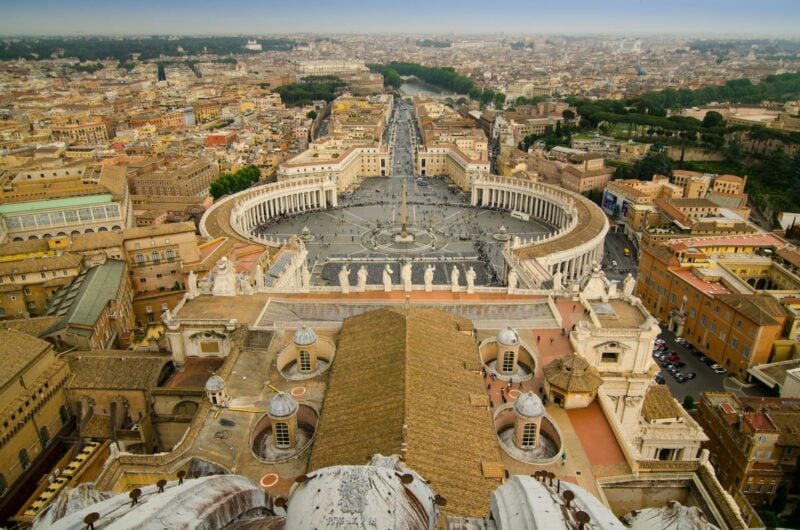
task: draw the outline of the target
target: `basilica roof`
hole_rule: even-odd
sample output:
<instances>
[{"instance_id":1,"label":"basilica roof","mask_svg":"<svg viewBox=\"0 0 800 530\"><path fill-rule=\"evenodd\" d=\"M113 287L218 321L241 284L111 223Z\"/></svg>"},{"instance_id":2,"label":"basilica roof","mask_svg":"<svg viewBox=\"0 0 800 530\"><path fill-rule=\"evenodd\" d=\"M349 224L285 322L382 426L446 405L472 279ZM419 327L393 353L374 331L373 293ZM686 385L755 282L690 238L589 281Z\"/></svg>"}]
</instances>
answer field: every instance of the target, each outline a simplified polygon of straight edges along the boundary
<instances>
[{"instance_id":1,"label":"basilica roof","mask_svg":"<svg viewBox=\"0 0 800 530\"><path fill-rule=\"evenodd\" d=\"M466 367L475 363L477 345L470 334L461 333L462 319L436 309L411 308L407 315L387 309L376 310L346 319L343 324L310 463L310 469L349 464L365 464L374 453L403 455L405 463L434 485L436 491L448 500L444 513L475 517L487 516L487 498L499 482L482 475L482 463L500 463L500 452L487 408L470 403L470 395L485 393L481 374Z\"/></svg>"}]
</instances>

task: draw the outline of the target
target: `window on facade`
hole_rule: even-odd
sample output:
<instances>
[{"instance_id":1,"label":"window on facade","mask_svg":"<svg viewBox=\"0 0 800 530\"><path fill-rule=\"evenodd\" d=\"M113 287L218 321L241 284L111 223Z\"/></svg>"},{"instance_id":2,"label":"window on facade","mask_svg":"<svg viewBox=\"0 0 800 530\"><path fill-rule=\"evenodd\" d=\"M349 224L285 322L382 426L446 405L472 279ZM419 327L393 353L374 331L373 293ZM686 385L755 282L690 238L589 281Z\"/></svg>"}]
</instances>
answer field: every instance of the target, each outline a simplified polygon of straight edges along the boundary
<instances>
[{"instance_id":1,"label":"window on facade","mask_svg":"<svg viewBox=\"0 0 800 530\"><path fill-rule=\"evenodd\" d=\"M700 322L701 326L705 326L707 321L706 317L704 314L701 318Z\"/></svg>"},{"instance_id":2,"label":"window on facade","mask_svg":"<svg viewBox=\"0 0 800 530\"><path fill-rule=\"evenodd\" d=\"M144 257L141 253L137 253L139 254L136 254L136 261L139 266L144 265Z\"/></svg>"},{"instance_id":3,"label":"window on facade","mask_svg":"<svg viewBox=\"0 0 800 530\"><path fill-rule=\"evenodd\" d=\"M42 426L40 430L40 439L43 445L45 446L49 444L50 440L50 436L48 428L46 426Z\"/></svg>"},{"instance_id":4,"label":"window on facade","mask_svg":"<svg viewBox=\"0 0 800 530\"><path fill-rule=\"evenodd\" d=\"M618 353L614 352L603 352L601 356L601 362L608 363L616 363L618 359Z\"/></svg>"},{"instance_id":5,"label":"window on facade","mask_svg":"<svg viewBox=\"0 0 800 530\"><path fill-rule=\"evenodd\" d=\"M62 424L66 424L69 421L70 417L69 412L66 406L67 405L62 405L59 409L59 414Z\"/></svg>"},{"instance_id":6,"label":"window on facade","mask_svg":"<svg viewBox=\"0 0 800 530\"><path fill-rule=\"evenodd\" d=\"M521 444L522 448L529 449L533 448L534 446L537 428L536 424L532 423L529 423L524 425L523 429L522 440Z\"/></svg>"},{"instance_id":7,"label":"window on facade","mask_svg":"<svg viewBox=\"0 0 800 530\"><path fill-rule=\"evenodd\" d=\"M286 448L290 447L289 429L287 424L283 422L276 422L275 425L275 434L276 446L280 448Z\"/></svg>"},{"instance_id":8,"label":"window on facade","mask_svg":"<svg viewBox=\"0 0 800 530\"><path fill-rule=\"evenodd\" d=\"M760 484L758 484L755 489L755 493L761 493L762 491L762 485Z\"/></svg>"},{"instance_id":9,"label":"window on facade","mask_svg":"<svg viewBox=\"0 0 800 530\"><path fill-rule=\"evenodd\" d=\"M738 342L736 338L734 336L731 340L731 347L735 349L737 346Z\"/></svg>"},{"instance_id":10,"label":"window on facade","mask_svg":"<svg viewBox=\"0 0 800 530\"><path fill-rule=\"evenodd\" d=\"M157 264L158 263L160 262L160 253L159 255L158 251L153 251L151 254L151 258L153 262Z\"/></svg>"},{"instance_id":11,"label":"window on facade","mask_svg":"<svg viewBox=\"0 0 800 530\"><path fill-rule=\"evenodd\" d=\"M751 351L752 350L748 347L744 347L743 349L743 353L744 357L749 358Z\"/></svg>"},{"instance_id":12,"label":"window on facade","mask_svg":"<svg viewBox=\"0 0 800 530\"><path fill-rule=\"evenodd\" d=\"M311 372L311 364L310 355L308 351L300 351L299 356L300 372Z\"/></svg>"},{"instance_id":13,"label":"window on facade","mask_svg":"<svg viewBox=\"0 0 800 530\"><path fill-rule=\"evenodd\" d=\"M742 326L742 320L738 319L737 320L735 324L737 328L741 328Z\"/></svg>"},{"instance_id":14,"label":"window on facade","mask_svg":"<svg viewBox=\"0 0 800 530\"><path fill-rule=\"evenodd\" d=\"M174 253L173 249L169 248L166 251L166 259L170 261L174 260Z\"/></svg>"},{"instance_id":15,"label":"window on facade","mask_svg":"<svg viewBox=\"0 0 800 530\"><path fill-rule=\"evenodd\" d=\"M503 354L502 367L502 371L507 372L513 370L514 366L514 352L506 352Z\"/></svg>"},{"instance_id":16,"label":"window on facade","mask_svg":"<svg viewBox=\"0 0 800 530\"><path fill-rule=\"evenodd\" d=\"M23 470L28 468L30 465L30 459L29 457L26 449L21 449L18 454L19 461L21 466Z\"/></svg>"}]
</instances>

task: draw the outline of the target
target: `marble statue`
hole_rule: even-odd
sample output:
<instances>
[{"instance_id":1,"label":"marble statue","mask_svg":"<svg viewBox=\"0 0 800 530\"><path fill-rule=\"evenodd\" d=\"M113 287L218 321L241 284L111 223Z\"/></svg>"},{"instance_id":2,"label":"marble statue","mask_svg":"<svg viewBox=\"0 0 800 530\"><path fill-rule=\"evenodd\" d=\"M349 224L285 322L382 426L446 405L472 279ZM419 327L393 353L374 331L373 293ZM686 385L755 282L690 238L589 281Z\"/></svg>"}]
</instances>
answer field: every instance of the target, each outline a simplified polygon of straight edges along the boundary
<instances>
[{"instance_id":1,"label":"marble statue","mask_svg":"<svg viewBox=\"0 0 800 530\"><path fill-rule=\"evenodd\" d=\"M216 296L235 296L237 293L237 281L236 274L233 267L229 262L227 257L223 256L214 267L212 294Z\"/></svg>"},{"instance_id":2,"label":"marble statue","mask_svg":"<svg viewBox=\"0 0 800 530\"><path fill-rule=\"evenodd\" d=\"M451 272L451 287L453 292L457 292L459 288L459 280L460 272L457 267L457 266L453 265Z\"/></svg>"},{"instance_id":3,"label":"marble statue","mask_svg":"<svg viewBox=\"0 0 800 530\"><path fill-rule=\"evenodd\" d=\"M403 285L405 291L412 291L412 266L410 262L407 262L402 265L400 272L401 281Z\"/></svg>"},{"instance_id":4,"label":"marble statue","mask_svg":"<svg viewBox=\"0 0 800 530\"><path fill-rule=\"evenodd\" d=\"M198 295L198 286L197 277L194 271L190 271L187 277L188 290L191 297L194 297Z\"/></svg>"},{"instance_id":5,"label":"marble statue","mask_svg":"<svg viewBox=\"0 0 800 530\"><path fill-rule=\"evenodd\" d=\"M368 272L363 264L359 269L357 273L358 282L357 286L358 288L358 292L365 292L366 288L368 276Z\"/></svg>"},{"instance_id":6,"label":"marble statue","mask_svg":"<svg viewBox=\"0 0 800 530\"><path fill-rule=\"evenodd\" d=\"M476 272L474 270L472 266L470 266L465 275L466 280L467 284L467 293L471 294L474 293L474 284L476 276Z\"/></svg>"},{"instance_id":7,"label":"marble statue","mask_svg":"<svg viewBox=\"0 0 800 530\"><path fill-rule=\"evenodd\" d=\"M631 296L633 293L635 285L635 280L629 272L623 281L623 292L625 296Z\"/></svg>"},{"instance_id":8,"label":"marble statue","mask_svg":"<svg viewBox=\"0 0 800 530\"><path fill-rule=\"evenodd\" d=\"M563 288L563 275L560 271L556 271L553 275L553 290L556 291L561 291Z\"/></svg>"},{"instance_id":9,"label":"marble statue","mask_svg":"<svg viewBox=\"0 0 800 530\"><path fill-rule=\"evenodd\" d=\"M385 292L390 292L392 289L392 280L391 275L394 273L389 264L386 264L383 271L382 278L383 283Z\"/></svg>"},{"instance_id":10,"label":"marble statue","mask_svg":"<svg viewBox=\"0 0 800 530\"><path fill-rule=\"evenodd\" d=\"M432 290L435 271L435 265L429 264L426 268L424 275L424 283L426 292L431 292Z\"/></svg>"},{"instance_id":11,"label":"marble statue","mask_svg":"<svg viewBox=\"0 0 800 530\"><path fill-rule=\"evenodd\" d=\"M263 269L260 263L256 265L255 272L255 281L256 287L260 289L264 287L264 273Z\"/></svg>"},{"instance_id":12,"label":"marble statue","mask_svg":"<svg viewBox=\"0 0 800 530\"><path fill-rule=\"evenodd\" d=\"M507 275L507 285L509 293L512 293L516 288L518 279L516 271L513 267L509 271Z\"/></svg>"},{"instance_id":13,"label":"marble statue","mask_svg":"<svg viewBox=\"0 0 800 530\"><path fill-rule=\"evenodd\" d=\"M309 287L311 282L311 273L306 263L304 263L302 267L301 273L302 287Z\"/></svg>"},{"instance_id":14,"label":"marble statue","mask_svg":"<svg viewBox=\"0 0 800 530\"><path fill-rule=\"evenodd\" d=\"M237 294L251 295L253 294L253 290L249 275L245 273L240 273L237 278Z\"/></svg>"},{"instance_id":15,"label":"marble statue","mask_svg":"<svg viewBox=\"0 0 800 530\"><path fill-rule=\"evenodd\" d=\"M339 272L338 277L341 289L344 294L348 294L350 290L349 277L349 269L343 264Z\"/></svg>"}]
</instances>

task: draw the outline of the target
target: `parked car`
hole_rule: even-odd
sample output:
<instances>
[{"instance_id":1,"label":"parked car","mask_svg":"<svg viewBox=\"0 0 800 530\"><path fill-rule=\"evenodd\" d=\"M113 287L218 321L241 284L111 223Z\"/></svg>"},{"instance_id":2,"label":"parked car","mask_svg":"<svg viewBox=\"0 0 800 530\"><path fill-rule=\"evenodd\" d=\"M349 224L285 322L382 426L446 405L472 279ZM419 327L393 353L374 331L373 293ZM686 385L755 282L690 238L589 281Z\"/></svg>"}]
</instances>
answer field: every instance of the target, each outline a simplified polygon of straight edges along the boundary
<instances>
[{"instance_id":1,"label":"parked car","mask_svg":"<svg viewBox=\"0 0 800 530\"><path fill-rule=\"evenodd\" d=\"M711 366L715 364L716 364L714 360L710 358L706 357L706 358L702 360L706 365Z\"/></svg>"},{"instance_id":2,"label":"parked car","mask_svg":"<svg viewBox=\"0 0 800 530\"><path fill-rule=\"evenodd\" d=\"M678 362L674 362L673 365L679 368L683 368L686 367L686 363L681 361L676 361Z\"/></svg>"},{"instance_id":3,"label":"parked car","mask_svg":"<svg viewBox=\"0 0 800 530\"><path fill-rule=\"evenodd\" d=\"M674 352L669 352L672 353L668 356L668 360L673 361L678 361L681 359L679 355L678 354Z\"/></svg>"},{"instance_id":4,"label":"parked car","mask_svg":"<svg viewBox=\"0 0 800 530\"><path fill-rule=\"evenodd\" d=\"M667 354L665 353L659 353L661 354L657 354L654 356L657 360L661 361L666 360L667 356Z\"/></svg>"},{"instance_id":5,"label":"parked car","mask_svg":"<svg viewBox=\"0 0 800 530\"><path fill-rule=\"evenodd\" d=\"M727 373L727 370L721 366L717 364L711 365L711 369L717 374L723 375Z\"/></svg>"},{"instance_id":6,"label":"parked car","mask_svg":"<svg viewBox=\"0 0 800 530\"><path fill-rule=\"evenodd\" d=\"M664 377L659 374L657 374L654 379L657 384L661 385L666 384L666 379L665 381Z\"/></svg>"},{"instance_id":7,"label":"parked car","mask_svg":"<svg viewBox=\"0 0 800 530\"><path fill-rule=\"evenodd\" d=\"M687 343L688 341L682 337L676 337L675 340L676 343L683 345Z\"/></svg>"},{"instance_id":8,"label":"parked car","mask_svg":"<svg viewBox=\"0 0 800 530\"><path fill-rule=\"evenodd\" d=\"M685 383L688 379L683 375L679 372L675 374L674 373L675 378L678 383Z\"/></svg>"},{"instance_id":9,"label":"parked car","mask_svg":"<svg viewBox=\"0 0 800 530\"><path fill-rule=\"evenodd\" d=\"M677 373L679 373L679 369L675 366L673 365L668 368L666 368L667 372L674 376Z\"/></svg>"},{"instance_id":10,"label":"parked car","mask_svg":"<svg viewBox=\"0 0 800 530\"><path fill-rule=\"evenodd\" d=\"M666 360L663 360L659 363L658 364L663 368L667 368L673 366L672 363L665 359Z\"/></svg>"},{"instance_id":11,"label":"parked car","mask_svg":"<svg viewBox=\"0 0 800 530\"><path fill-rule=\"evenodd\" d=\"M694 372L686 372L684 375L684 377L688 380L694 379L696 377L696 373Z\"/></svg>"}]
</instances>

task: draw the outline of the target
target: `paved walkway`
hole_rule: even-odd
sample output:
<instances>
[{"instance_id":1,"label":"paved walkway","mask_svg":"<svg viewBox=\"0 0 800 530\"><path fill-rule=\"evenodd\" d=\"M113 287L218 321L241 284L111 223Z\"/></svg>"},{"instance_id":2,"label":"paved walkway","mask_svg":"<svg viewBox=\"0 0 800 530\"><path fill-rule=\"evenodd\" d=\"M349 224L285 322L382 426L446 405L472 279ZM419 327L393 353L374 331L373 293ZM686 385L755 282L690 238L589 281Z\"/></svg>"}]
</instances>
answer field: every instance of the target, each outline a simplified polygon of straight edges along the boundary
<instances>
[{"instance_id":1,"label":"paved walkway","mask_svg":"<svg viewBox=\"0 0 800 530\"><path fill-rule=\"evenodd\" d=\"M569 421L581 442L582 448L595 471L602 470L600 476L607 476L612 469L615 474L626 474L630 472L623 453L599 404L595 402L588 407L566 411Z\"/></svg>"}]
</instances>

